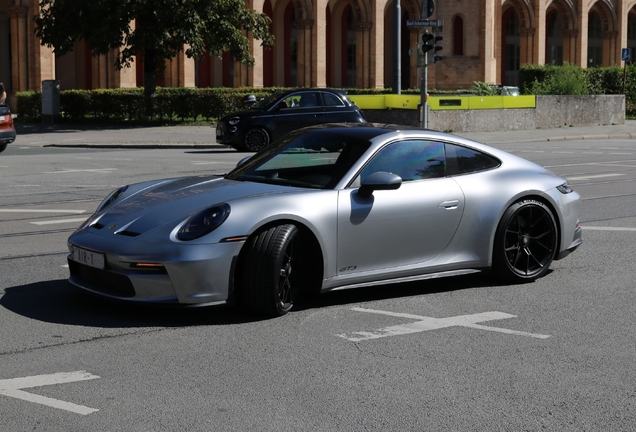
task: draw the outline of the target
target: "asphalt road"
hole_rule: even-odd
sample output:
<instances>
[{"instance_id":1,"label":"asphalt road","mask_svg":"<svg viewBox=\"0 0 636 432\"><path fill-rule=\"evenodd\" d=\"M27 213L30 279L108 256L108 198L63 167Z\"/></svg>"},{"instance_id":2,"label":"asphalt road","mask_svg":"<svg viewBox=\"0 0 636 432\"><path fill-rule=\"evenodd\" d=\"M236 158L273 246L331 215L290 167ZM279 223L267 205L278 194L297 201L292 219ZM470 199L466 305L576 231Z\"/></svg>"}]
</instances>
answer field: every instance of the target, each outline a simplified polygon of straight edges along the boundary
<instances>
[{"instance_id":1,"label":"asphalt road","mask_svg":"<svg viewBox=\"0 0 636 432\"><path fill-rule=\"evenodd\" d=\"M243 155L206 143L208 129L183 130L180 143L177 130L27 132L0 157L0 407L0 431L33 431L384 430L477 430L632 431L636 422L636 391L633 257L636 251L636 145L627 126L555 131L571 133L567 140L514 133L495 133L480 139L537 162L566 177L582 196L583 246L572 255L552 265L552 273L532 284L506 286L485 277L464 277L330 293L281 318L263 321L234 308L176 310L133 307L110 303L79 294L66 283L66 238L110 190L127 183L146 179L230 170ZM420 332L362 339L364 334L384 335L386 328L417 326ZM161 145L145 148L138 143L153 134Z\"/></svg>"}]
</instances>

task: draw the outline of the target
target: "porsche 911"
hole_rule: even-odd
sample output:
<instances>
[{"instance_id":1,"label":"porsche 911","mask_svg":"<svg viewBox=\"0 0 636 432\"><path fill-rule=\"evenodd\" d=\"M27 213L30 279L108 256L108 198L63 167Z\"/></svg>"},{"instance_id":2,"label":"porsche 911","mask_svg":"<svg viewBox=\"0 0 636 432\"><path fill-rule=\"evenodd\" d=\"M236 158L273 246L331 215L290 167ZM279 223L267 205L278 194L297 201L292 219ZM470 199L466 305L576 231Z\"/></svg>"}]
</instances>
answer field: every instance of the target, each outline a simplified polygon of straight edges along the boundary
<instances>
[{"instance_id":1,"label":"porsche 911","mask_svg":"<svg viewBox=\"0 0 636 432\"><path fill-rule=\"evenodd\" d=\"M487 272L511 283L529 282L546 275L552 262L564 258L583 243L578 213L580 197L565 180L539 165L490 146L445 133L393 125L357 123L320 125L293 131L242 162L227 175L200 175L151 181L124 186L112 192L68 239L70 284L102 297L130 302L201 306L239 304L267 317L287 314L301 295Z\"/></svg>"}]
</instances>

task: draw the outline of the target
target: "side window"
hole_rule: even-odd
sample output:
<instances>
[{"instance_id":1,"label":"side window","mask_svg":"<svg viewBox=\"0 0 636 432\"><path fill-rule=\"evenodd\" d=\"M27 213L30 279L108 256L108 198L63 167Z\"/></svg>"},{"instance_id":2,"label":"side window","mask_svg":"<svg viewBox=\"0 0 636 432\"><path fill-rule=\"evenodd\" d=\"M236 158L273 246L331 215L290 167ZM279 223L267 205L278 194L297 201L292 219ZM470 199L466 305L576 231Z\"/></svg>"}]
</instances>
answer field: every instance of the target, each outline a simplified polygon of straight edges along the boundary
<instances>
[{"instance_id":1,"label":"side window","mask_svg":"<svg viewBox=\"0 0 636 432\"><path fill-rule=\"evenodd\" d=\"M487 170L500 166L500 161L492 156L482 153L476 150L452 144L446 143L446 174L450 176L472 173Z\"/></svg>"},{"instance_id":2,"label":"side window","mask_svg":"<svg viewBox=\"0 0 636 432\"><path fill-rule=\"evenodd\" d=\"M445 173L445 167L444 144L440 142L436 142L416 140L411 140L393 143L381 149L363 169L360 175L360 181L363 181L367 176L379 171L384 171L393 173L400 176L404 182L418 180L443 177Z\"/></svg>"},{"instance_id":3,"label":"side window","mask_svg":"<svg viewBox=\"0 0 636 432\"><path fill-rule=\"evenodd\" d=\"M329 107L337 106L344 107L345 105L340 98L339 99L336 95L329 93L322 93L323 102L325 106L331 106Z\"/></svg>"}]
</instances>

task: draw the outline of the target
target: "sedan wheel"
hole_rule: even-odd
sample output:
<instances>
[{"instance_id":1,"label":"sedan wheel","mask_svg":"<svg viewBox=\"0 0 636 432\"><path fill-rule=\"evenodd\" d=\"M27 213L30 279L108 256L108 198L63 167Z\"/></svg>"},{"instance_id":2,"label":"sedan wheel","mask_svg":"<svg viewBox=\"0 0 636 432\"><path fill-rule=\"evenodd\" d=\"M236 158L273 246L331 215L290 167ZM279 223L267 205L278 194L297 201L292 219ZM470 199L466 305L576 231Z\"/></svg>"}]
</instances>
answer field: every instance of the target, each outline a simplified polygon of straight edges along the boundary
<instances>
[{"instance_id":1,"label":"sedan wheel","mask_svg":"<svg viewBox=\"0 0 636 432\"><path fill-rule=\"evenodd\" d=\"M252 128L246 132L244 140L244 146L247 151L251 151L255 152L260 150L265 147L269 144L270 140L268 133L264 129L260 128Z\"/></svg>"},{"instance_id":2,"label":"sedan wheel","mask_svg":"<svg viewBox=\"0 0 636 432\"><path fill-rule=\"evenodd\" d=\"M524 200L514 204L506 210L497 230L493 253L493 267L497 275L503 279L513 282L520 282L531 281L546 274L555 255L558 239L556 222L549 208L543 203L533 200Z\"/></svg>"},{"instance_id":3,"label":"sedan wheel","mask_svg":"<svg viewBox=\"0 0 636 432\"><path fill-rule=\"evenodd\" d=\"M247 250L241 269L242 290L243 300L247 307L258 313L270 316L282 316L291 310L295 298L298 293L298 282L300 275L294 267L299 259L301 251L297 227L291 224L286 224L267 229L252 237L246 245Z\"/></svg>"}]
</instances>

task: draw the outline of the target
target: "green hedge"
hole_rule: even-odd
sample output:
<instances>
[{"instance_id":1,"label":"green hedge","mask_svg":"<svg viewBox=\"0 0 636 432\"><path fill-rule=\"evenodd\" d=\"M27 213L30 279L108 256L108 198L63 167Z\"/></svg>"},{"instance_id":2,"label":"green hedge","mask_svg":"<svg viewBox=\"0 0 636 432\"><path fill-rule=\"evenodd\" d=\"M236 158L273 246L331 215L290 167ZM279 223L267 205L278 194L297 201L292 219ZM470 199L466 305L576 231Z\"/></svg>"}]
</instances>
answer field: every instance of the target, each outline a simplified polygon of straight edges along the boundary
<instances>
[{"instance_id":1,"label":"green hedge","mask_svg":"<svg viewBox=\"0 0 636 432\"><path fill-rule=\"evenodd\" d=\"M625 94L626 104L626 116L631 117L636 116L636 65L628 64L626 69L618 66L603 68L583 68L573 65L556 66L552 65L536 65L526 64L521 67L519 73L519 86L522 94L570 95L577 94L587 95L600 94ZM625 88L623 92L623 82L625 78Z\"/></svg>"},{"instance_id":2,"label":"green hedge","mask_svg":"<svg viewBox=\"0 0 636 432\"><path fill-rule=\"evenodd\" d=\"M154 113L152 118L148 118L145 113L144 88L139 88L126 89L68 90L60 92L60 113L63 120L70 122L103 121L109 122L150 121L170 122L203 119L208 121L215 120L226 114L243 108L242 98L249 94L254 94L259 98L267 96L280 88L202 88L157 88L154 104ZM40 92L17 92L17 109L18 119L22 121L41 121L42 96Z\"/></svg>"}]
</instances>

